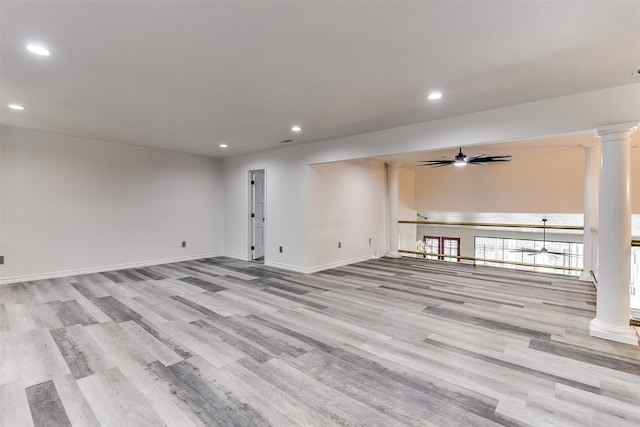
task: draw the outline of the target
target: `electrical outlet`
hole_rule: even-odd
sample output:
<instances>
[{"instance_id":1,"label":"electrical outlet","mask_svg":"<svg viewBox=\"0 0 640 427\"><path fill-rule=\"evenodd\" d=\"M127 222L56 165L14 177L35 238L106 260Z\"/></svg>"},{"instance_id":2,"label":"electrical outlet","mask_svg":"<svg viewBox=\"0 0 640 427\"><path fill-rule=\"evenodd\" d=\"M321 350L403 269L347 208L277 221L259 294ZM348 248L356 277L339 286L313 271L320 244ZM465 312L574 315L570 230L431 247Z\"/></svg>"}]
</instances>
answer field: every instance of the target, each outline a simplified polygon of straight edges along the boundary
<instances>
[{"instance_id":1,"label":"electrical outlet","mask_svg":"<svg viewBox=\"0 0 640 427\"><path fill-rule=\"evenodd\" d=\"M186 248L186 241L182 241L182 248Z\"/></svg>"},{"instance_id":2,"label":"electrical outlet","mask_svg":"<svg viewBox=\"0 0 640 427\"><path fill-rule=\"evenodd\" d=\"M0 256L0 265L3 265L4 263L4 256Z\"/></svg>"},{"instance_id":3,"label":"electrical outlet","mask_svg":"<svg viewBox=\"0 0 640 427\"><path fill-rule=\"evenodd\" d=\"M283 253L283 247L281 246L279 246L279 253Z\"/></svg>"},{"instance_id":4,"label":"electrical outlet","mask_svg":"<svg viewBox=\"0 0 640 427\"><path fill-rule=\"evenodd\" d=\"M341 242L338 242L338 247L340 250L341 246Z\"/></svg>"},{"instance_id":5,"label":"electrical outlet","mask_svg":"<svg viewBox=\"0 0 640 427\"><path fill-rule=\"evenodd\" d=\"M368 242L371 247L372 242L372 238L369 238L369 242Z\"/></svg>"}]
</instances>

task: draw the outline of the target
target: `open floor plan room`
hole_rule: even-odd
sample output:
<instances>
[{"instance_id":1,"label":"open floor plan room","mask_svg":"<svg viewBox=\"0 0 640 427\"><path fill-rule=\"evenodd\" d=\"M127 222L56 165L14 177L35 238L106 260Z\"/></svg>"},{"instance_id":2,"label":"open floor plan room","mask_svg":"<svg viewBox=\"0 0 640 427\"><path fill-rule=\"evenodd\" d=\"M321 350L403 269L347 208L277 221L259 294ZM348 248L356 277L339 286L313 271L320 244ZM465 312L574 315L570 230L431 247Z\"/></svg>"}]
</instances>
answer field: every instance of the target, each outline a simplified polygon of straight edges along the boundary
<instances>
[{"instance_id":1,"label":"open floor plan room","mask_svg":"<svg viewBox=\"0 0 640 427\"><path fill-rule=\"evenodd\" d=\"M595 314L594 285L570 277L406 258L371 260L306 276L254 263L222 257L140 268L12 284L0 287L0 424L4 426L52 425L95 426L338 426L563 425L636 426L640 424L640 354L636 347L589 337L588 324Z\"/></svg>"}]
</instances>

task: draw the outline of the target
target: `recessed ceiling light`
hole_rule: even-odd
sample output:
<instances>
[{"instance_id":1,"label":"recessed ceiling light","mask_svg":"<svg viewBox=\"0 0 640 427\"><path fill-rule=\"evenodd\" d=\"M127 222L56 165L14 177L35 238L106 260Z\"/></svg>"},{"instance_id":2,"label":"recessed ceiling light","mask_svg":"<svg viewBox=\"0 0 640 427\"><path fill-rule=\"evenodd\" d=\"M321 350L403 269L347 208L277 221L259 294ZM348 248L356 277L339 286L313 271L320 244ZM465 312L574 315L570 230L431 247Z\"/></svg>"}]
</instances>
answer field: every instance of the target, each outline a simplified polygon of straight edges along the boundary
<instances>
[{"instance_id":1,"label":"recessed ceiling light","mask_svg":"<svg viewBox=\"0 0 640 427\"><path fill-rule=\"evenodd\" d=\"M437 100L441 98L442 98L442 93L437 91L433 91L435 92L431 92L428 96L428 99L431 100Z\"/></svg>"},{"instance_id":2,"label":"recessed ceiling light","mask_svg":"<svg viewBox=\"0 0 640 427\"><path fill-rule=\"evenodd\" d=\"M228 145L224 143L218 145L220 146L218 147L223 148L228 148Z\"/></svg>"},{"instance_id":3,"label":"recessed ceiling light","mask_svg":"<svg viewBox=\"0 0 640 427\"><path fill-rule=\"evenodd\" d=\"M24 106L17 104L9 104L8 107L14 110L23 110L25 109Z\"/></svg>"},{"instance_id":4,"label":"recessed ceiling light","mask_svg":"<svg viewBox=\"0 0 640 427\"><path fill-rule=\"evenodd\" d=\"M45 47L41 45L35 44L30 44L25 48L31 52L37 55L44 56L48 56L50 55L50 51Z\"/></svg>"},{"instance_id":5,"label":"recessed ceiling light","mask_svg":"<svg viewBox=\"0 0 640 427\"><path fill-rule=\"evenodd\" d=\"M296 125L295 125L291 127L291 131L295 132L299 132L303 129L300 126Z\"/></svg>"}]
</instances>

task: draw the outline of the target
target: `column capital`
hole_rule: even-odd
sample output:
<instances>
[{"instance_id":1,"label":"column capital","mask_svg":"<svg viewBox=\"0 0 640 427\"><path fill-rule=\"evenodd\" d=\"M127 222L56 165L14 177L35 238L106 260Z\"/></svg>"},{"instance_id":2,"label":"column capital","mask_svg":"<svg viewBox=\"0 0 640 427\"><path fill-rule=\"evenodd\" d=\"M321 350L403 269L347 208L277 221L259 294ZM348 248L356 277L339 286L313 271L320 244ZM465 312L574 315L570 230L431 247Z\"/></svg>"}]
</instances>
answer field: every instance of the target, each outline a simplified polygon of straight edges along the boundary
<instances>
[{"instance_id":1,"label":"column capital","mask_svg":"<svg viewBox=\"0 0 640 427\"><path fill-rule=\"evenodd\" d=\"M620 134L620 133L624 134L631 133L636 130L639 124L638 120L633 122L628 122L612 124L599 126L595 128L595 132L596 136L601 137L607 135Z\"/></svg>"},{"instance_id":2,"label":"column capital","mask_svg":"<svg viewBox=\"0 0 640 427\"><path fill-rule=\"evenodd\" d=\"M580 146L587 152L592 151L599 149L599 146L596 144L584 144Z\"/></svg>"}]
</instances>

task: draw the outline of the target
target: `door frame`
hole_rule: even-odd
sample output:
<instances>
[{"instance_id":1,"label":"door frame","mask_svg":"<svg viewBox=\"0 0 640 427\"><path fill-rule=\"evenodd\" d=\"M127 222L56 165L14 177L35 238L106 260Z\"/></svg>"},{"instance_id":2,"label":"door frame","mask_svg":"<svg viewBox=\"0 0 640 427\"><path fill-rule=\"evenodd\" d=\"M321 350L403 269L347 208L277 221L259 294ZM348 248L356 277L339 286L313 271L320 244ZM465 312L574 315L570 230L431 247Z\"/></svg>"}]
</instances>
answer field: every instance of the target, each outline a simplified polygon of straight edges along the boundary
<instances>
[{"instance_id":1,"label":"door frame","mask_svg":"<svg viewBox=\"0 0 640 427\"><path fill-rule=\"evenodd\" d=\"M460 246L461 242L461 238L457 237L437 236L427 235L423 235L423 241L426 246L426 240L429 239L438 241L438 254L444 254L444 246L445 240L452 241L457 241L457 256L460 256L460 252L461 250ZM445 256L438 256L437 260L445 260ZM460 257L454 260L460 263ZM426 255L423 255L423 258L426 258Z\"/></svg>"},{"instance_id":2,"label":"door frame","mask_svg":"<svg viewBox=\"0 0 640 427\"><path fill-rule=\"evenodd\" d=\"M254 241L254 234L253 223L251 215L253 210L253 190L251 181L255 172L263 171L263 211L265 219L263 229L263 233L264 261L266 261L267 255L267 222L266 218L267 200L267 170L265 166L261 168L255 168L247 170L247 249L247 261L253 261L253 250L251 249Z\"/></svg>"}]
</instances>

